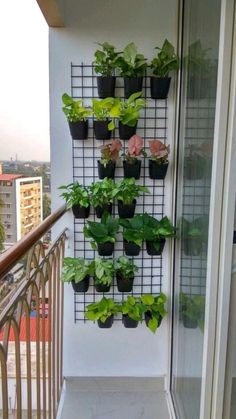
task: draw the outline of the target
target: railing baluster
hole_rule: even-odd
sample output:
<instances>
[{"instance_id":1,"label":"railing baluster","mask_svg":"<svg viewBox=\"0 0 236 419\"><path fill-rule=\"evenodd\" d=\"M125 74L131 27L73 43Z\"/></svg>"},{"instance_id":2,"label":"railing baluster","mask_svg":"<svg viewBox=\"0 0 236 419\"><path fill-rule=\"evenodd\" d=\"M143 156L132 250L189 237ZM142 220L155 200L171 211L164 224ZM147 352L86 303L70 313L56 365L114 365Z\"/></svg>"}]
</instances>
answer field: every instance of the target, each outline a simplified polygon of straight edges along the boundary
<instances>
[{"instance_id":1,"label":"railing baluster","mask_svg":"<svg viewBox=\"0 0 236 419\"><path fill-rule=\"evenodd\" d=\"M25 320L26 328L26 358L27 378L27 418L30 419L32 418L32 397L31 384L32 386L31 377L31 354L30 333L30 307L26 301L24 303Z\"/></svg>"},{"instance_id":2,"label":"railing baluster","mask_svg":"<svg viewBox=\"0 0 236 419\"><path fill-rule=\"evenodd\" d=\"M1 373L1 377L2 397L2 405L3 413L2 418L4 419L8 419L8 390L7 371L7 363L6 354L2 345L1 343L0 345L0 355Z\"/></svg>"},{"instance_id":3,"label":"railing baluster","mask_svg":"<svg viewBox=\"0 0 236 419\"><path fill-rule=\"evenodd\" d=\"M51 419L52 415L52 360L51 362L52 356L51 357L52 346L51 342L52 336L51 329L52 321L51 323L52 317L52 265L51 261L51 257L48 263L48 403L49 405L48 410L49 416L48 414L49 419Z\"/></svg>"},{"instance_id":4,"label":"railing baluster","mask_svg":"<svg viewBox=\"0 0 236 419\"><path fill-rule=\"evenodd\" d=\"M16 389L17 409L17 419L21 419L22 417L22 402L21 381L21 367L20 346L20 328L19 324L17 324L16 320L12 318L11 322L14 335L15 345L15 355L16 375Z\"/></svg>"}]
</instances>

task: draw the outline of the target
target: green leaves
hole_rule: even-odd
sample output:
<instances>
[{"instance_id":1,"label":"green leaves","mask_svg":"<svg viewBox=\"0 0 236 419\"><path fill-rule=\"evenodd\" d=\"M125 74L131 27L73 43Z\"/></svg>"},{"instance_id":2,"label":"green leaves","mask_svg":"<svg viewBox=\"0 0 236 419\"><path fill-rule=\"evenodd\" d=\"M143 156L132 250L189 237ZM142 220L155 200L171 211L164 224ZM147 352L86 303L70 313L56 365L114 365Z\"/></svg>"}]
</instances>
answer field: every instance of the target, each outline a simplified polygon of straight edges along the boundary
<instances>
[{"instance_id":1,"label":"green leaves","mask_svg":"<svg viewBox=\"0 0 236 419\"><path fill-rule=\"evenodd\" d=\"M168 77L170 72L173 71L177 71L179 67L179 59L175 52L174 46L166 39L163 44L162 48L156 47L159 51L157 55L157 57L152 60L151 66L153 70L153 74L159 77L163 78Z\"/></svg>"},{"instance_id":2,"label":"green leaves","mask_svg":"<svg viewBox=\"0 0 236 419\"><path fill-rule=\"evenodd\" d=\"M114 183L112 179L105 178L104 180L97 182L92 183L90 187L90 192L91 202L92 204L95 208L99 206L104 207L102 206L107 205L113 202L113 196L112 194L114 186Z\"/></svg>"},{"instance_id":3,"label":"green leaves","mask_svg":"<svg viewBox=\"0 0 236 419\"><path fill-rule=\"evenodd\" d=\"M125 256L120 256L115 262L115 271L120 273L121 274L123 278L133 278L135 274L138 270L138 266L134 265L133 261Z\"/></svg>"},{"instance_id":4,"label":"green leaves","mask_svg":"<svg viewBox=\"0 0 236 419\"><path fill-rule=\"evenodd\" d=\"M103 215L100 223L98 222L88 221L85 226L84 229L84 234L86 238L91 238L92 240L95 244L100 243L104 243L109 242L114 243L116 239L116 234L118 233L119 225L119 219L116 219L112 218L110 214L104 213Z\"/></svg>"},{"instance_id":5,"label":"green leaves","mask_svg":"<svg viewBox=\"0 0 236 419\"><path fill-rule=\"evenodd\" d=\"M114 272L114 268L113 261L109 259L106 259L96 258L93 263L95 278L95 282L98 283L109 286L111 285L112 280Z\"/></svg>"},{"instance_id":6,"label":"green leaves","mask_svg":"<svg viewBox=\"0 0 236 419\"><path fill-rule=\"evenodd\" d=\"M141 296L141 301L143 305L143 311L147 314L148 324L148 328L154 333L155 333L160 324L162 319L165 317L166 313L165 304L167 300L166 294L162 293L158 296L154 296L150 294L146 294Z\"/></svg>"},{"instance_id":7,"label":"green leaves","mask_svg":"<svg viewBox=\"0 0 236 419\"><path fill-rule=\"evenodd\" d=\"M66 93L65 92L62 96L62 101L64 105L62 109L68 121L72 122L76 122L86 120L91 114L91 109L89 108L84 108L82 100L78 100L76 101L70 96Z\"/></svg>"},{"instance_id":8,"label":"green leaves","mask_svg":"<svg viewBox=\"0 0 236 419\"><path fill-rule=\"evenodd\" d=\"M66 257L68 258L64 258L64 260L61 279L63 282L68 282L75 281L75 283L78 283L85 279L86 276L92 274L93 272L91 262L83 258L74 258Z\"/></svg>"},{"instance_id":9,"label":"green leaves","mask_svg":"<svg viewBox=\"0 0 236 419\"><path fill-rule=\"evenodd\" d=\"M105 121L110 115L110 111L114 103L115 98L108 97L107 98L99 100L97 99L92 99L92 108L93 114L98 121Z\"/></svg>"},{"instance_id":10,"label":"green leaves","mask_svg":"<svg viewBox=\"0 0 236 419\"><path fill-rule=\"evenodd\" d=\"M107 319L109 317L113 315L118 314L117 313L119 309L118 305L110 298L110 299L103 297L100 301L87 305L86 308L85 317L90 320L97 321L95 320L100 320L104 323Z\"/></svg>"},{"instance_id":11,"label":"green leaves","mask_svg":"<svg viewBox=\"0 0 236 419\"><path fill-rule=\"evenodd\" d=\"M189 296L183 293L180 296L181 313L187 319L191 321L196 322L198 326L202 332L204 330L205 308L205 296L201 295L195 295Z\"/></svg>"},{"instance_id":12,"label":"green leaves","mask_svg":"<svg viewBox=\"0 0 236 419\"><path fill-rule=\"evenodd\" d=\"M141 246L144 238L144 223L143 216L142 214L138 214L133 217L134 218L128 219L120 219L120 225L123 226L124 230L123 231L123 238L129 242L133 242L139 246Z\"/></svg>"},{"instance_id":13,"label":"green leaves","mask_svg":"<svg viewBox=\"0 0 236 419\"><path fill-rule=\"evenodd\" d=\"M147 60L144 56L143 54L139 54L136 46L133 42L129 44L124 48L123 55L118 58L117 62L117 66L118 66L120 70L121 76L126 77L139 77L143 76L147 67Z\"/></svg>"},{"instance_id":14,"label":"green leaves","mask_svg":"<svg viewBox=\"0 0 236 419\"><path fill-rule=\"evenodd\" d=\"M98 45L102 47L102 52L101 50L97 50L94 55L95 55L95 60L93 64L95 65L95 72L104 76L112 76L114 70L117 66L117 60L120 53L115 51L115 47L107 42L103 42L105 43L97 43Z\"/></svg>"},{"instance_id":15,"label":"green leaves","mask_svg":"<svg viewBox=\"0 0 236 419\"><path fill-rule=\"evenodd\" d=\"M140 185L137 185L134 178L126 178L128 179L124 179L115 185L113 192L113 197L121 201L125 204L131 204L134 200L136 198L140 196L141 192L146 193L150 193L148 188Z\"/></svg>"},{"instance_id":16,"label":"green leaves","mask_svg":"<svg viewBox=\"0 0 236 419\"><path fill-rule=\"evenodd\" d=\"M138 92L133 94L125 101L123 101L118 99L115 104L115 111L111 110L121 123L128 126L133 127L136 125L140 115L140 110L144 107L146 103L145 100L140 98L142 94L142 92Z\"/></svg>"},{"instance_id":17,"label":"green leaves","mask_svg":"<svg viewBox=\"0 0 236 419\"><path fill-rule=\"evenodd\" d=\"M59 196L62 196L66 202L67 204L67 208L70 208L75 205L79 205L86 208L89 206L90 202L89 197L89 193L88 188L82 186L77 182L66 185L63 185L59 187L59 189L65 191Z\"/></svg>"}]
</instances>

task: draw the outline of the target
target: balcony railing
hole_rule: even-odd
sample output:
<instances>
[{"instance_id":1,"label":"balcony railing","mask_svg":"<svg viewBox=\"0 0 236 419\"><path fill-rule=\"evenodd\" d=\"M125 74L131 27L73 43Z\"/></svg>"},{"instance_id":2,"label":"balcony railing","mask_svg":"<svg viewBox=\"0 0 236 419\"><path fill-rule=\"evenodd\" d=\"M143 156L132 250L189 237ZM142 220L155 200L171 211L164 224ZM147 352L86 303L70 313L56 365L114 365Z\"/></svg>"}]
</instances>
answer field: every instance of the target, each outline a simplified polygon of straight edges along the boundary
<instances>
[{"instance_id":1,"label":"balcony railing","mask_svg":"<svg viewBox=\"0 0 236 419\"><path fill-rule=\"evenodd\" d=\"M21 260L23 273L17 283L11 280L10 291L0 303L0 338L1 410L3 419L14 418L56 418L57 409L60 397L62 386L63 308L63 288L60 281L60 277L66 238L66 228L46 250L42 238L57 220L65 214L66 208L62 207L24 237L0 257L0 281L8 281L12 278L11 271Z\"/></svg>"}]
</instances>

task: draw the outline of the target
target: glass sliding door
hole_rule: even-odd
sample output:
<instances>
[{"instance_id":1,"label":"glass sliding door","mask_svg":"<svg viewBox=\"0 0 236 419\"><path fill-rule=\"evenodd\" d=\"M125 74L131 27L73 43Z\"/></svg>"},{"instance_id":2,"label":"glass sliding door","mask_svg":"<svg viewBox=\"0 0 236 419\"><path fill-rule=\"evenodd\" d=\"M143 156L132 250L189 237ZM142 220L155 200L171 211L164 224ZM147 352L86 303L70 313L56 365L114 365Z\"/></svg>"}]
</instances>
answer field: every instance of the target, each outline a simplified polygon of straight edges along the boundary
<instances>
[{"instance_id":1,"label":"glass sliding door","mask_svg":"<svg viewBox=\"0 0 236 419\"><path fill-rule=\"evenodd\" d=\"M208 228L210 205L211 177L215 115L220 25L221 0L183 0L183 9L182 77L181 86L178 167L178 177L176 198L176 222L178 226L179 240L176 240L175 252L174 305L174 322L172 356L172 377L171 390L178 417L182 419L199 419L201 394L205 303L207 263Z\"/></svg>"}]
</instances>

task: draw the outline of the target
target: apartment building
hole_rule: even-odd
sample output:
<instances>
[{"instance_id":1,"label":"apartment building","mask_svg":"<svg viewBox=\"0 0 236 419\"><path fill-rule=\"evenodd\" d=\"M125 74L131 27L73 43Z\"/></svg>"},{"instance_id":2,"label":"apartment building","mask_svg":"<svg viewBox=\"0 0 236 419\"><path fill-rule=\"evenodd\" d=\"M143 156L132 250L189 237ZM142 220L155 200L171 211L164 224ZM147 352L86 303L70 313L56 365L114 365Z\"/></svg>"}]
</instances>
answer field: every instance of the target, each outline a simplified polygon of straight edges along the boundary
<instances>
[{"instance_id":1,"label":"apartment building","mask_svg":"<svg viewBox=\"0 0 236 419\"><path fill-rule=\"evenodd\" d=\"M0 174L0 198L2 202L2 206L0 208L0 216L5 228L5 240L6 244L11 244L21 239L26 234L39 224L42 220L42 177L24 177L19 174Z\"/></svg>"}]
</instances>

